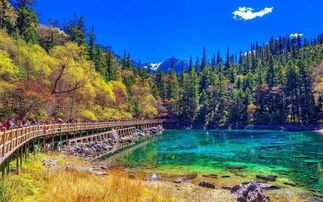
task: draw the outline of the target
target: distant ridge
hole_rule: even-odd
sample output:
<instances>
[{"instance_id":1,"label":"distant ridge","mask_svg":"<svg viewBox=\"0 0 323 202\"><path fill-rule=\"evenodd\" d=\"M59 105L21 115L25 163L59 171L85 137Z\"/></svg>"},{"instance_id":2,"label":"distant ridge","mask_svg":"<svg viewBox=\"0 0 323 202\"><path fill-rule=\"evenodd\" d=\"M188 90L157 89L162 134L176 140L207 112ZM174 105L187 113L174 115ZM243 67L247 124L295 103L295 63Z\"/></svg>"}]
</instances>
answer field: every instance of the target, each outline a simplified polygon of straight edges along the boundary
<instances>
[{"instance_id":1,"label":"distant ridge","mask_svg":"<svg viewBox=\"0 0 323 202\"><path fill-rule=\"evenodd\" d=\"M147 69L151 69L149 70L154 71L162 70L166 72L168 72L171 70L172 66L172 59L174 63L174 68L177 74L181 73L183 67L185 71L186 70L187 70L189 66L187 61L183 60L180 60L176 58L169 58L164 61L159 63L147 63L143 64L143 67Z\"/></svg>"}]
</instances>

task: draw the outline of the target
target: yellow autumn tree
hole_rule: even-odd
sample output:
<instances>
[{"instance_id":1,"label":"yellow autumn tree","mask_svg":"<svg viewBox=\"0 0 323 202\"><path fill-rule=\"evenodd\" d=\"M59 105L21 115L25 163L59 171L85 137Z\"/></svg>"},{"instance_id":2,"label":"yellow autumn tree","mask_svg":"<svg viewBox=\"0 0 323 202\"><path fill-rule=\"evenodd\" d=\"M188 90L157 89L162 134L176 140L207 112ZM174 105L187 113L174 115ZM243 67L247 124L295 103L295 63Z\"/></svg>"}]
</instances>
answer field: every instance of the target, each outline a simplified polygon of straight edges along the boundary
<instances>
[{"instance_id":1,"label":"yellow autumn tree","mask_svg":"<svg viewBox=\"0 0 323 202\"><path fill-rule=\"evenodd\" d=\"M135 83L132 87L132 91L134 95L133 97L134 109L135 113L138 117L145 118L154 118L158 113L157 106L156 108L157 103L156 100L152 94L152 90L150 84L150 80L148 79L142 79L141 77L137 77Z\"/></svg>"}]
</instances>

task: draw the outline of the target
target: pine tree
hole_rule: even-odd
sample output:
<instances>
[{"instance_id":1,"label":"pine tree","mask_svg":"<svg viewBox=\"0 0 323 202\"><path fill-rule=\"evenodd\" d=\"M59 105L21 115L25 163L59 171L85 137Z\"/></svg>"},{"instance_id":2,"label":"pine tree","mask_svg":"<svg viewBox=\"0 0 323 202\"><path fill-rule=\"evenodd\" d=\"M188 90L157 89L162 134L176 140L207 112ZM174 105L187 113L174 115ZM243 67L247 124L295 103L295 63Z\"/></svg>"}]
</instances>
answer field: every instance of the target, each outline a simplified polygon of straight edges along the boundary
<instances>
[{"instance_id":1,"label":"pine tree","mask_svg":"<svg viewBox=\"0 0 323 202\"><path fill-rule=\"evenodd\" d=\"M275 73L274 64L273 57L272 55L269 59L268 69L267 73L266 82L270 88L274 86L275 84Z\"/></svg>"},{"instance_id":2,"label":"pine tree","mask_svg":"<svg viewBox=\"0 0 323 202\"><path fill-rule=\"evenodd\" d=\"M64 25L64 30L69 36L71 41L73 41L80 45L85 45L86 43L86 30L85 21L84 17L82 17L78 18L77 15L74 15L74 18Z\"/></svg>"},{"instance_id":3,"label":"pine tree","mask_svg":"<svg viewBox=\"0 0 323 202\"><path fill-rule=\"evenodd\" d=\"M5 29L9 34L14 35L16 34L17 13L13 8L10 3L9 0L1 0L0 3L0 27L1 29Z\"/></svg>"},{"instance_id":4,"label":"pine tree","mask_svg":"<svg viewBox=\"0 0 323 202\"><path fill-rule=\"evenodd\" d=\"M193 69L194 68L192 56L190 56L189 64L189 68L188 70L190 73Z\"/></svg>"},{"instance_id":5,"label":"pine tree","mask_svg":"<svg viewBox=\"0 0 323 202\"><path fill-rule=\"evenodd\" d=\"M12 0L12 4L16 11L18 16L16 25L20 36L22 36L24 40L36 43L38 42L37 26L39 21L38 18L37 14L35 10L35 1L31 0Z\"/></svg>"},{"instance_id":6,"label":"pine tree","mask_svg":"<svg viewBox=\"0 0 323 202\"><path fill-rule=\"evenodd\" d=\"M173 70L175 73L175 59L173 56L171 59L171 71L170 69L171 73Z\"/></svg>"},{"instance_id":7,"label":"pine tree","mask_svg":"<svg viewBox=\"0 0 323 202\"><path fill-rule=\"evenodd\" d=\"M299 78L298 75L297 70L295 66L291 60L286 67L285 80L285 89L284 89L286 97L286 105L288 112L290 116L291 117L289 121L293 123L297 123L299 122L298 103L298 84L299 82L297 78Z\"/></svg>"},{"instance_id":8,"label":"pine tree","mask_svg":"<svg viewBox=\"0 0 323 202\"><path fill-rule=\"evenodd\" d=\"M204 47L203 51L202 62L201 67L202 72L207 65L207 61L206 50Z\"/></svg>"},{"instance_id":9,"label":"pine tree","mask_svg":"<svg viewBox=\"0 0 323 202\"><path fill-rule=\"evenodd\" d=\"M226 70L230 68L232 63L231 62L231 58L230 51L229 47L227 47L226 58Z\"/></svg>"},{"instance_id":10,"label":"pine tree","mask_svg":"<svg viewBox=\"0 0 323 202\"><path fill-rule=\"evenodd\" d=\"M163 101L165 101L167 97L167 91L166 86L165 75L164 71L160 69L157 73L155 79L155 95L161 97Z\"/></svg>"},{"instance_id":11,"label":"pine tree","mask_svg":"<svg viewBox=\"0 0 323 202\"><path fill-rule=\"evenodd\" d=\"M93 60L95 56L95 52L96 46L95 48L96 44L95 46L96 37L94 33L94 28L92 25L92 30L89 34L89 38L88 49L90 59Z\"/></svg>"},{"instance_id":12,"label":"pine tree","mask_svg":"<svg viewBox=\"0 0 323 202\"><path fill-rule=\"evenodd\" d=\"M105 74L104 74L107 81L118 80L120 76L117 74L120 74L120 72L118 72L118 68L114 59L113 53L109 50L105 53L106 55L106 69Z\"/></svg>"}]
</instances>

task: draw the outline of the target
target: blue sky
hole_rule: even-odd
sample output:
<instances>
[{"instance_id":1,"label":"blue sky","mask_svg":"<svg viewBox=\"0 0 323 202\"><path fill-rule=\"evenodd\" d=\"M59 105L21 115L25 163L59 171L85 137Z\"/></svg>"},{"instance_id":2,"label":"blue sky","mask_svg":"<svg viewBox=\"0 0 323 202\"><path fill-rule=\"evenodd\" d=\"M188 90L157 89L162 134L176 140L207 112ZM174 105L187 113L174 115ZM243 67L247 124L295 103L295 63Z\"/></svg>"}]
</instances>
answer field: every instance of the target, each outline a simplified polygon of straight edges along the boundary
<instances>
[{"instance_id":1,"label":"blue sky","mask_svg":"<svg viewBox=\"0 0 323 202\"><path fill-rule=\"evenodd\" d=\"M98 43L111 46L116 54L123 55L125 48L134 59L144 62L158 62L174 56L180 59L188 59L190 55L194 57L201 55L204 46L209 57L218 50L224 53L228 45L233 53L242 50L246 50L250 47L250 43L257 41L261 44L266 42L271 36L288 35L294 33L302 33L306 38L314 37L323 32L323 0L201 0L101 0L57 0L53 1L45 0L37 0L37 9L42 22L46 23L49 18L57 19L61 22L71 19L74 13L80 16L84 16L89 29L93 24ZM234 16L233 11L237 14L243 14Z\"/></svg>"}]
</instances>

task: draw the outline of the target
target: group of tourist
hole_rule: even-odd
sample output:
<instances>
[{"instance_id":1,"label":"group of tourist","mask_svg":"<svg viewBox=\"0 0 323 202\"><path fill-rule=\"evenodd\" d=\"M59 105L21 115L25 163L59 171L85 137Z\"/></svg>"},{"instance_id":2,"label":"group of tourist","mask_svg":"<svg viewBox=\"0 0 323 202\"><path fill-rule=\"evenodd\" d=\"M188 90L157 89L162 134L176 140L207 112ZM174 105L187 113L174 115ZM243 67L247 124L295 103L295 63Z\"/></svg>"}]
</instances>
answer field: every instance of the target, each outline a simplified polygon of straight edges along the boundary
<instances>
[{"instance_id":1,"label":"group of tourist","mask_svg":"<svg viewBox=\"0 0 323 202\"><path fill-rule=\"evenodd\" d=\"M2 130L15 128L19 128L26 127L34 125L46 125L58 123L62 123L64 122L60 119L52 120L40 121L36 121L35 119L17 120L13 118L8 118L10 119L7 119L2 122L1 121L0 129Z\"/></svg>"},{"instance_id":2,"label":"group of tourist","mask_svg":"<svg viewBox=\"0 0 323 202\"><path fill-rule=\"evenodd\" d=\"M70 119L66 121L65 121L62 119L58 118L53 120L37 121L35 119L17 120L13 118L10 118L0 122L0 130L6 130L15 128L19 128L26 127L34 125L48 125L53 124L72 123L85 123L104 122L113 122L122 121L120 120L103 120L99 121L95 120L85 120L79 121L75 119ZM138 119L131 119L134 120L140 120Z\"/></svg>"}]
</instances>

